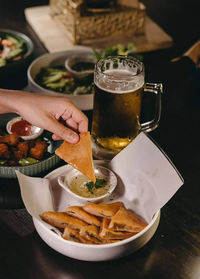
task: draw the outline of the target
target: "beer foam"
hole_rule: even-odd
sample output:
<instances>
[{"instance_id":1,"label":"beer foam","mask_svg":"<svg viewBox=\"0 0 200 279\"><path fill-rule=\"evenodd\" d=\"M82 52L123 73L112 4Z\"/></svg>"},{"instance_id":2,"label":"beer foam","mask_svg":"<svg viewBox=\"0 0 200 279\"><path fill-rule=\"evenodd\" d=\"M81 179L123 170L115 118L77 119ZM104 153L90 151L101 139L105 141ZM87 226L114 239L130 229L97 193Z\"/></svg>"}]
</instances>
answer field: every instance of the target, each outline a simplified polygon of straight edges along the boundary
<instances>
[{"instance_id":1,"label":"beer foam","mask_svg":"<svg viewBox=\"0 0 200 279\"><path fill-rule=\"evenodd\" d=\"M132 92L137 90L141 88L144 84L144 77L142 73L138 74L135 72L130 71L126 69L121 70L119 69L114 69L110 70L107 70L100 76L94 81L95 83L100 89L105 90L111 93L119 93L119 94Z\"/></svg>"}]
</instances>

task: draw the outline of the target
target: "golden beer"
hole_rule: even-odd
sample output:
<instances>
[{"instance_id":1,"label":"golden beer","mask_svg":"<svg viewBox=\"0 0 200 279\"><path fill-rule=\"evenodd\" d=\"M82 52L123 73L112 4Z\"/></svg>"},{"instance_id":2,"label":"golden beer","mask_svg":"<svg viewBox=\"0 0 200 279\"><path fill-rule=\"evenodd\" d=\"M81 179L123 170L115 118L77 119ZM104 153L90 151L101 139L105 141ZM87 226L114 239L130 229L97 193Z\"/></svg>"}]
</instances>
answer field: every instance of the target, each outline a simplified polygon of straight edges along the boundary
<instances>
[{"instance_id":1,"label":"golden beer","mask_svg":"<svg viewBox=\"0 0 200 279\"><path fill-rule=\"evenodd\" d=\"M125 147L136 137L140 130L140 118L141 106L143 87L131 92L125 92L121 93L109 92L104 90L100 88L95 84L95 95L92 128L92 134L93 138L97 144L104 148L108 149L115 152L119 152Z\"/></svg>"},{"instance_id":2,"label":"golden beer","mask_svg":"<svg viewBox=\"0 0 200 279\"><path fill-rule=\"evenodd\" d=\"M124 148L138 135L140 131L151 131L157 127L160 119L162 84L144 84L144 72L143 63L132 57L120 56L101 58L95 65L94 78L95 89L94 98L93 118L92 123L92 142L93 154L96 158L103 159L111 159ZM140 124L140 117L143 91L148 91L156 94L156 106L154 119L145 123Z\"/></svg>"},{"instance_id":3,"label":"golden beer","mask_svg":"<svg viewBox=\"0 0 200 279\"><path fill-rule=\"evenodd\" d=\"M103 148L112 152L117 153L125 147L136 137L140 130L140 117L142 96L144 81L143 68L139 61L130 58L112 57L102 60L106 63L101 65L99 71L96 69L94 81L95 87L93 117L92 128L92 137L95 144Z\"/></svg>"}]
</instances>

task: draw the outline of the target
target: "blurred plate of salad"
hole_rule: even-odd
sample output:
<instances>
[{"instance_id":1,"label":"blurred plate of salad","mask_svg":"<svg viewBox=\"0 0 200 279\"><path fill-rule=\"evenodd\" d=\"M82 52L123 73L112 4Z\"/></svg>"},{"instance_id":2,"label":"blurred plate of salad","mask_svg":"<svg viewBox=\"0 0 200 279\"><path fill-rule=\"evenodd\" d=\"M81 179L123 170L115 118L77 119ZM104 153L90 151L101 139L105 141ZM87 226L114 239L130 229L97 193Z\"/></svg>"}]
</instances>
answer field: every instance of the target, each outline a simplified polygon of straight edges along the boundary
<instances>
[{"instance_id":1,"label":"blurred plate of salad","mask_svg":"<svg viewBox=\"0 0 200 279\"><path fill-rule=\"evenodd\" d=\"M143 59L142 55L136 53L136 47L134 43L128 43L127 45L119 44L111 46L109 46L104 49L99 50L95 49L93 49L94 54L97 60L101 58L104 58L110 56L124 55L127 56L133 56L141 61Z\"/></svg>"},{"instance_id":2,"label":"blurred plate of salad","mask_svg":"<svg viewBox=\"0 0 200 279\"><path fill-rule=\"evenodd\" d=\"M33 45L31 40L25 35L21 33L15 31L4 29L0 29L0 70L5 67L17 62L23 60L32 54L33 49Z\"/></svg>"}]
</instances>

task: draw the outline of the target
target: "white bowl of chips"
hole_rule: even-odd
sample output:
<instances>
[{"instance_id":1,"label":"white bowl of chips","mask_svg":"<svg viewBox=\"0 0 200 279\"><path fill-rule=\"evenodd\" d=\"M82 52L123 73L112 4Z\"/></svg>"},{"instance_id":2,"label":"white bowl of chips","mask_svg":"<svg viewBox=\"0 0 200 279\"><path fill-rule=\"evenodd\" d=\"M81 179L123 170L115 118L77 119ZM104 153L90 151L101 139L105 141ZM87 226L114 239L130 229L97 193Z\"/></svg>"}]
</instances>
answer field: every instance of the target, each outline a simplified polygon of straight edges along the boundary
<instances>
[{"instance_id":1,"label":"white bowl of chips","mask_svg":"<svg viewBox=\"0 0 200 279\"><path fill-rule=\"evenodd\" d=\"M46 243L53 249L65 256L84 261L105 261L120 258L133 253L147 244L155 233L159 223L160 217L160 210L153 217L151 221L139 232L123 240L117 242L105 244L91 244L75 242L70 240L67 240L62 237L62 233L55 227L45 222L38 215L38 218L33 217L33 222L38 233L45 243ZM46 176L50 183L50 191L52 196L55 212L64 212L68 208L76 206L82 206L86 203L79 202L66 192L58 183L58 177L70 172L73 168L68 164L53 171ZM117 186L114 192L110 195L109 199L106 199L102 202L109 203L122 202L129 210L133 210L132 206L129 200L128 191ZM101 162L94 162L100 165L103 163Z\"/></svg>"},{"instance_id":2,"label":"white bowl of chips","mask_svg":"<svg viewBox=\"0 0 200 279\"><path fill-rule=\"evenodd\" d=\"M38 233L45 243L58 252L65 256L73 258L78 260L89 261L106 261L115 259L123 257L128 255L136 251L144 246L148 243L155 233L159 223L160 217L160 211L155 214L152 220L145 229L133 236L124 240L114 243L104 244L100 245L94 244L85 244L69 241L62 238L56 231L56 229L53 229L37 219L33 219L35 227Z\"/></svg>"}]
</instances>

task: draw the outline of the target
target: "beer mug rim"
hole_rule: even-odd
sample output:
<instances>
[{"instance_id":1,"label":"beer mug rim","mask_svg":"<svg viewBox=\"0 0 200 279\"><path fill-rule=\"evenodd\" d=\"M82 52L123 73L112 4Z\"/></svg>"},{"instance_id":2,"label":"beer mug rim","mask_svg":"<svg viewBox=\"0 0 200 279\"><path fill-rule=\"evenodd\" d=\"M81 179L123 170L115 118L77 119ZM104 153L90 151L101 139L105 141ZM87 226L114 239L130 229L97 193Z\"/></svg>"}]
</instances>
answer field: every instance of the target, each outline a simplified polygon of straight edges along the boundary
<instances>
[{"instance_id":1,"label":"beer mug rim","mask_svg":"<svg viewBox=\"0 0 200 279\"><path fill-rule=\"evenodd\" d=\"M107 59L108 63L109 61L117 59L129 61L130 63L133 62L134 62L134 65L138 66L137 73L134 73L133 76L137 76L143 73L144 73L144 65L141 61L134 57L130 56L121 55L118 55L114 56L109 56L102 58L101 58L96 62L95 67L95 71L100 74L102 74L106 76L110 76L110 74L105 72L105 70L102 70L101 65L102 67L102 63L104 63Z\"/></svg>"}]
</instances>

